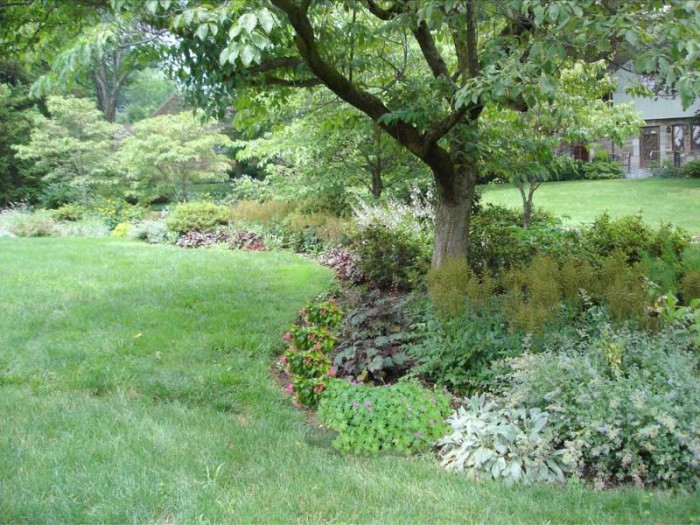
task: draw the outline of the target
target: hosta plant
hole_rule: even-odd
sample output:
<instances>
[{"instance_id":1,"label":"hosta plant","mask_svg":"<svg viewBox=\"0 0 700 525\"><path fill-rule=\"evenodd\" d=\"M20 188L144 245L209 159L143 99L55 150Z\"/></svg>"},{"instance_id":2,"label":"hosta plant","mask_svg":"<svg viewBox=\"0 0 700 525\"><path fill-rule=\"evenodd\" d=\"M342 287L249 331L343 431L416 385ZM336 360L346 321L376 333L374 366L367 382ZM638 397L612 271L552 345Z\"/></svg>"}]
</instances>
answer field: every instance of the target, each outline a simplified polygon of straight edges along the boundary
<instances>
[{"instance_id":1,"label":"hosta plant","mask_svg":"<svg viewBox=\"0 0 700 525\"><path fill-rule=\"evenodd\" d=\"M500 479L509 484L518 483L531 484L537 482L562 482L575 456L568 451L555 448L552 433L547 427L548 414L538 409L504 409L480 395L466 399L466 405L461 407L446 420L453 432L437 442L442 466L451 471L463 472L477 479L491 478Z\"/></svg>"}]
</instances>

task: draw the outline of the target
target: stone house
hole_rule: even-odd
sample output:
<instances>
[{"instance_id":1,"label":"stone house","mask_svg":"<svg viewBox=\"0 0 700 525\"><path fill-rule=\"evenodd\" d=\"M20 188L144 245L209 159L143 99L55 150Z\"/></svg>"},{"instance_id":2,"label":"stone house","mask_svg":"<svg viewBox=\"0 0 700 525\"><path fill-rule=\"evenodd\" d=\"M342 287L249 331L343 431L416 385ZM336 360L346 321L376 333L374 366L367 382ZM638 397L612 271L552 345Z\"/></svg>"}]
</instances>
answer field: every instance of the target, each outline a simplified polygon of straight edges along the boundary
<instances>
[{"instance_id":1,"label":"stone house","mask_svg":"<svg viewBox=\"0 0 700 525\"><path fill-rule=\"evenodd\" d=\"M622 166L628 178L639 178L651 175L651 168L659 166L681 166L690 160L700 160L700 101L696 101L692 106L684 110L679 98L669 96L659 96L655 98L642 98L630 96L625 92L625 88L632 80L632 74L622 71L617 74L619 81L619 88L613 95L613 103L624 103L633 102L641 113L646 124L641 130L639 136L627 140L623 147L616 146L609 141L602 141L591 148L592 155L601 151L606 151L611 159L618 161Z\"/></svg>"}]
</instances>

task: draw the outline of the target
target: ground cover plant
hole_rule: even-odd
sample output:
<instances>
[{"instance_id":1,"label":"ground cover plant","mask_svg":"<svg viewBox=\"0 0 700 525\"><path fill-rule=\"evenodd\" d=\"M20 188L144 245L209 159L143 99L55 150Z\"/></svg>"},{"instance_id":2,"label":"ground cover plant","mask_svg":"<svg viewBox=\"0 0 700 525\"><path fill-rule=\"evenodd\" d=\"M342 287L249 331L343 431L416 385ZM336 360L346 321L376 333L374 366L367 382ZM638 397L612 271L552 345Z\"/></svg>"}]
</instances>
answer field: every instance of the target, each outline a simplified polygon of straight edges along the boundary
<instances>
[{"instance_id":1,"label":"ground cover plant","mask_svg":"<svg viewBox=\"0 0 700 525\"><path fill-rule=\"evenodd\" d=\"M307 423L304 412L294 408L269 375L274 353L281 350L280 337L301 305L328 285L331 273L289 254L180 249L114 239L4 239L0 239L0 287L5 295L0 307L0 416L7 424L0 426L0 517L7 522L399 522L670 522L690 522L700 514L700 504L695 494L676 494L626 489L595 492L580 485L556 487L508 487L494 483L476 483L442 471L432 459L366 458L340 455L330 446L334 436Z\"/></svg>"}]
</instances>

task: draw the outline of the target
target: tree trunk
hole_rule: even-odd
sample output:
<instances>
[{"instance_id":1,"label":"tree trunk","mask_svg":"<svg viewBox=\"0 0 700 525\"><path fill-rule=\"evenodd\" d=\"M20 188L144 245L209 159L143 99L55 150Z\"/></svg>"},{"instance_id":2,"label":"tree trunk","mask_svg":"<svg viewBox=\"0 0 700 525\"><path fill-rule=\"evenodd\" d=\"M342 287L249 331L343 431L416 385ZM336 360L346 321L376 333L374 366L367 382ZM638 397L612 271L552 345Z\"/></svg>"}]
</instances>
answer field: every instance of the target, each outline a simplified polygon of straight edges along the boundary
<instances>
[{"instance_id":1,"label":"tree trunk","mask_svg":"<svg viewBox=\"0 0 700 525\"><path fill-rule=\"evenodd\" d=\"M375 199L379 199L384 188L382 178L383 165L382 164L382 145L381 140L383 131L379 125L375 123L374 135L375 155L374 162L372 166L372 193Z\"/></svg>"},{"instance_id":2,"label":"tree trunk","mask_svg":"<svg viewBox=\"0 0 700 525\"><path fill-rule=\"evenodd\" d=\"M470 214L474 196L477 177L477 166L476 162L461 166L452 177L445 177L435 174L438 191L438 199L435 216L435 238L432 264L432 268L440 268L447 260L467 256L467 251L469 232Z\"/></svg>"}]
</instances>

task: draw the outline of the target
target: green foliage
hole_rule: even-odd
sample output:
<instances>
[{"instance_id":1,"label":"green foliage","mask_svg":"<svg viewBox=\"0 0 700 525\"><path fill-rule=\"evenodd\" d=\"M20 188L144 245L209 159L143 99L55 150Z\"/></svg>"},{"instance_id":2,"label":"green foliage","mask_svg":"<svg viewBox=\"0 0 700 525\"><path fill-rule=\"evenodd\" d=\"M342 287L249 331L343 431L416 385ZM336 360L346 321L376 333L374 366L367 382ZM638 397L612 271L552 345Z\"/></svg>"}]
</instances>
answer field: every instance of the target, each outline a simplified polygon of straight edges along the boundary
<instances>
[{"instance_id":1,"label":"green foliage","mask_svg":"<svg viewBox=\"0 0 700 525\"><path fill-rule=\"evenodd\" d=\"M450 391L462 394L482 391L491 387L495 373L492 367L498 360L519 355L522 351L522 333L511 333L508 329L507 317L501 312L494 310L483 310L479 312L466 308L460 315L441 319L428 313L424 330L424 337L411 347L410 354L416 361L415 370L431 381L441 386L446 386Z\"/></svg>"},{"instance_id":2,"label":"green foliage","mask_svg":"<svg viewBox=\"0 0 700 525\"><path fill-rule=\"evenodd\" d=\"M685 163L682 167L681 170L682 175L687 177L694 178L700 178L700 160L696 160Z\"/></svg>"},{"instance_id":3,"label":"green foliage","mask_svg":"<svg viewBox=\"0 0 700 525\"><path fill-rule=\"evenodd\" d=\"M68 203L62 205L56 209L49 212L49 215L55 220L61 222L74 222L83 219L85 215L85 209L80 205L76 203Z\"/></svg>"},{"instance_id":4,"label":"green foliage","mask_svg":"<svg viewBox=\"0 0 700 525\"><path fill-rule=\"evenodd\" d=\"M228 224L229 218L229 211L227 207L208 202L190 202L177 205L172 211L166 220L168 230L181 234L190 231L208 232L213 231L220 226Z\"/></svg>"},{"instance_id":5,"label":"green foliage","mask_svg":"<svg viewBox=\"0 0 700 525\"><path fill-rule=\"evenodd\" d=\"M125 238L129 236L135 225L125 222L121 222L116 225L112 231L112 236L119 238Z\"/></svg>"},{"instance_id":6,"label":"green foliage","mask_svg":"<svg viewBox=\"0 0 700 525\"><path fill-rule=\"evenodd\" d=\"M174 233L169 231L165 222L160 220L145 220L135 224L129 234L129 237L146 241L151 244L160 244L165 243L168 239L169 234Z\"/></svg>"},{"instance_id":7,"label":"green foliage","mask_svg":"<svg viewBox=\"0 0 700 525\"><path fill-rule=\"evenodd\" d=\"M0 59L0 127L3 131L0 135L0 208L11 202L36 201L40 186L40 179L41 171L31 168L31 162L19 158L13 146L28 143L33 126L34 106L35 102L27 96L27 88L21 81L23 74L19 65ZM5 83L13 79L14 83Z\"/></svg>"},{"instance_id":8,"label":"green foliage","mask_svg":"<svg viewBox=\"0 0 700 525\"><path fill-rule=\"evenodd\" d=\"M356 454L376 455L382 452L396 452L402 454L412 454L429 448L448 429L442 420L449 412L449 398L442 393L425 388L413 381L403 381L387 387L376 387L359 384L353 385L341 380L333 380L319 405L318 417L326 425L339 433L333 444L339 450Z\"/></svg>"},{"instance_id":9,"label":"green foliage","mask_svg":"<svg viewBox=\"0 0 700 525\"><path fill-rule=\"evenodd\" d=\"M503 377L502 390L506 405L526 409L537 408L550 412L550 423L558 443L566 443L580 454L577 460L579 475L592 478L599 486L632 481L639 486L695 486L700 478L700 460L697 453L700 446L700 434L696 425L700 414L700 389L697 381L698 355L688 352L688 336L665 331L657 335L625 330L616 332L604 330L597 335L578 341L560 338L555 348L538 355L526 353L510 362L511 372Z\"/></svg>"},{"instance_id":10,"label":"green foliage","mask_svg":"<svg viewBox=\"0 0 700 525\"><path fill-rule=\"evenodd\" d=\"M202 124L200 116L187 112L174 115L164 115L140 121L131 127L131 135L125 139L117 155L123 171L132 182L135 190L145 195L149 192L165 191L176 192L181 200L188 201L193 183L204 181L222 181L227 179L226 171L231 166L228 159L220 150L232 145L231 140L211 126L206 127Z\"/></svg>"},{"instance_id":11,"label":"green foliage","mask_svg":"<svg viewBox=\"0 0 700 525\"><path fill-rule=\"evenodd\" d=\"M650 302L646 286L646 270L643 264L639 263L632 266L628 264L625 255L622 251L617 250L602 261L599 281L596 285L596 290L601 297L603 303L613 319L619 323L627 319L645 320L646 310Z\"/></svg>"},{"instance_id":12,"label":"green foliage","mask_svg":"<svg viewBox=\"0 0 700 525\"><path fill-rule=\"evenodd\" d=\"M451 471L463 472L474 478L502 480L508 484L521 483L528 485L540 482L563 482L574 458L563 449L556 449L554 435L548 424L549 414L537 408L527 409L517 409L501 408L484 396L467 399L447 420L452 432L437 442L442 466Z\"/></svg>"},{"instance_id":13,"label":"green foliage","mask_svg":"<svg viewBox=\"0 0 700 525\"><path fill-rule=\"evenodd\" d=\"M410 290L415 287L421 275L425 274L430 266L430 260L429 249L422 240L409 232L404 230L392 230L377 223L368 227L360 232L355 240L354 245L359 257L359 268L366 277L367 283L380 289Z\"/></svg>"},{"instance_id":14,"label":"green foliage","mask_svg":"<svg viewBox=\"0 0 700 525\"><path fill-rule=\"evenodd\" d=\"M591 162L582 164L583 178L590 180L615 179L624 178L624 171L618 163L605 160L595 160Z\"/></svg>"},{"instance_id":15,"label":"green foliage","mask_svg":"<svg viewBox=\"0 0 700 525\"><path fill-rule=\"evenodd\" d=\"M680 282L680 289L683 298L686 303L695 298L700 298L700 269L686 271Z\"/></svg>"},{"instance_id":16,"label":"green foliage","mask_svg":"<svg viewBox=\"0 0 700 525\"><path fill-rule=\"evenodd\" d=\"M104 185L113 183L113 167L111 161L114 148L115 136L118 126L105 121L101 112L96 109L93 102L82 99L51 96L47 100L47 106L51 117L47 118L40 114L35 115L34 124L28 144L14 146L18 158L35 162L37 167L46 173L45 181L50 182L67 183L79 188L85 201L91 190Z\"/></svg>"},{"instance_id":17,"label":"green foliage","mask_svg":"<svg viewBox=\"0 0 700 525\"><path fill-rule=\"evenodd\" d=\"M147 118L177 90L174 82L166 78L161 70L150 68L138 71L130 75L130 82L120 91L119 104L119 112L116 120L121 123L133 123Z\"/></svg>"},{"instance_id":18,"label":"green foliage","mask_svg":"<svg viewBox=\"0 0 700 525\"><path fill-rule=\"evenodd\" d=\"M35 213L23 208L8 209L0 213L0 229L7 231L12 234L19 237L47 237L54 236L58 233L57 224L48 214L39 212Z\"/></svg>"},{"instance_id":19,"label":"green foliage","mask_svg":"<svg viewBox=\"0 0 700 525\"><path fill-rule=\"evenodd\" d=\"M589 249L595 256L605 257L618 250L624 253L629 263L640 262L645 252L654 257L663 257L676 260L680 257L689 240L688 234L679 228L673 228L670 224L665 224L655 231L649 228L643 221L641 214L613 219L606 212L596 218L592 225L582 231Z\"/></svg>"},{"instance_id":20,"label":"green foliage","mask_svg":"<svg viewBox=\"0 0 700 525\"><path fill-rule=\"evenodd\" d=\"M439 269L432 269L428 272L426 280L428 293L438 314L442 316L455 316L461 313L465 306L465 296L469 301L469 305L476 310L483 307L494 292L495 283L486 272L481 279L468 267L466 257L446 260Z\"/></svg>"},{"instance_id":21,"label":"green foliage","mask_svg":"<svg viewBox=\"0 0 700 525\"><path fill-rule=\"evenodd\" d=\"M121 199L115 198L99 198L94 200L91 206L91 211L99 216L107 225L110 230L115 228L118 224L123 222L134 223L144 218L145 212L144 208L139 206L133 205Z\"/></svg>"}]
</instances>

